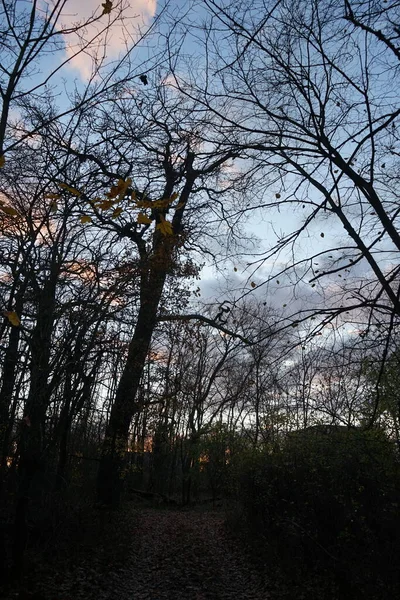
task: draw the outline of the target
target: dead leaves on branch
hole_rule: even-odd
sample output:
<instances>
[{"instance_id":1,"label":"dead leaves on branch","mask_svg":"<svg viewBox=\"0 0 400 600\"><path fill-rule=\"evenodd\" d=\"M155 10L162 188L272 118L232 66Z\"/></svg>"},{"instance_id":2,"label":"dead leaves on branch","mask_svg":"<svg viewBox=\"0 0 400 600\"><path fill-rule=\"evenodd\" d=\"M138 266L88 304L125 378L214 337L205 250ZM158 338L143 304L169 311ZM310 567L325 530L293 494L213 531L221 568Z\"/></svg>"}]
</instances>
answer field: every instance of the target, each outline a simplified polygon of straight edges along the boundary
<instances>
[{"instance_id":1,"label":"dead leaves on branch","mask_svg":"<svg viewBox=\"0 0 400 600\"><path fill-rule=\"evenodd\" d=\"M132 179L128 178L118 180L117 184L111 186L110 190L105 195L105 199L97 198L87 201L91 208L105 212L113 210L111 217L113 219L118 219L125 211L139 209L136 219L136 224L147 226L151 224L155 221L157 230L164 236L170 236L174 235L172 223L166 219L165 213L171 208L174 201L179 198L179 194L176 192L169 197L156 200L151 200L141 193L140 195L135 191L129 191L132 184ZM59 186L67 192L77 197L84 195L78 189L65 183L60 183ZM54 213L57 208L56 200L60 198L60 194L52 193L45 197L54 201L51 205L51 211ZM93 218L89 215L82 215L79 220L81 224L91 223ZM180 210L185 206L182 202L173 207L176 210ZM146 214L145 210L151 210L151 215ZM120 205L125 200L127 202L125 206Z\"/></svg>"}]
</instances>

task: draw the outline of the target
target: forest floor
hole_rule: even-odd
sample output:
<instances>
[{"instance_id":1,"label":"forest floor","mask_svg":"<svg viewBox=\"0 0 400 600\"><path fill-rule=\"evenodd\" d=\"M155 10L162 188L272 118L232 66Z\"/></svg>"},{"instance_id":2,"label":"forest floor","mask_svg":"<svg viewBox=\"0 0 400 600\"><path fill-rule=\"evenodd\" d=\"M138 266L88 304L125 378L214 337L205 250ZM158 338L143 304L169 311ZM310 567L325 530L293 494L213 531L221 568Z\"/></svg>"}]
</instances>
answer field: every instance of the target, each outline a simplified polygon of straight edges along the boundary
<instances>
[{"instance_id":1,"label":"forest floor","mask_svg":"<svg viewBox=\"0 0 400 600\"><path fill-rule=\"evenodd\" d=\"M72 557L60 553L58 560L50 560L46 565L38 555L36 569L28 575L18 593L10 594L10 598L46 600L248 600L267 600L269 596L264 582L245 548L226 526L226 515L222 510L208 509L170 509L137 507L125 509L119 516L103 513L97 523L95 537L81 541L78 551Z\"/></svg>"}]
</instances>

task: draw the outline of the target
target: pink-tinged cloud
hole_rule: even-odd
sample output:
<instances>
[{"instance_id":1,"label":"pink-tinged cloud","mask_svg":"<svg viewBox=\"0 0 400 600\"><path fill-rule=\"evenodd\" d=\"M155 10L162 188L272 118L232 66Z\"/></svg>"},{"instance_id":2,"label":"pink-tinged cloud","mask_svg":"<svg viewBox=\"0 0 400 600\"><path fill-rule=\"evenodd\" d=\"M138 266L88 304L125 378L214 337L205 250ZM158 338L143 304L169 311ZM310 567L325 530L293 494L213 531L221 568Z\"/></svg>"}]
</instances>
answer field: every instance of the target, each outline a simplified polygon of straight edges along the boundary
<instances>
[{"instance_id":1,"label":"pink-tinged cloud","mask_svg":"<svg viewBox=\"0 0 400 600\"><path fill-rule=\"evenodd\" d=\"M73 27L94 19L92 17L100 17L77 33L65 35L66 55L71 59L69 66L72 70L78 71L82 79L89 79L99 65L108 63L124 54L128 48L139 41L141 36L148 28L156 12L157 0L113 0L111 13L102 15L104 0L67 0L61 16L58 22L58 28L63 29ZM42 0L41 5L42 9L53 6L56 0ZM94 40L85 51L75 55L82 44L87 44L90 40Z\"/></svg>"}]
</instances>

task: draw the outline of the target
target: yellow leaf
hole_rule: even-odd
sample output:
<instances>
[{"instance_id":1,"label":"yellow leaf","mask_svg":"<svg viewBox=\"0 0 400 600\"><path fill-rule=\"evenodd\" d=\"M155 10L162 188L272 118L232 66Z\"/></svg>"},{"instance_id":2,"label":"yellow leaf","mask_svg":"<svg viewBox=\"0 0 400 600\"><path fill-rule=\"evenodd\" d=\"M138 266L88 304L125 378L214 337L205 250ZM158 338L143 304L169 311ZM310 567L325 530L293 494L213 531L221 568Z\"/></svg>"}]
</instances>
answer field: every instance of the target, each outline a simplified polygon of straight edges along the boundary
<instances>
[{"instance_id":1,"label":"yellow leaf","mask_svg":"<svg viewBox=\"0 0 400 600\"><path fill-rule=\"evenodd\" d=\"M173 233L172 224L168 221L161 215L160 216L161 222L157 224L156 228L164 235L173 235Z\"/></svg>"},{"instance_id":2,"label":"yellow leaf","mask_svg":"<svg viewBox=\"0 0 400 600\"><path fill-rule=\"evenodd\" d=\"M110 190L111 191L106 194L106 196L111 199L118 197L121 201L125 195L127 188L131 185L132 181L129 177L126 181L122 179L118 179L117 185L112 186Z\"/></svg>"},{"instance_id":3,"label":"yellow leaf","mask_svg":"<svg viewBox=\"0 0 400 600\"><path fill-rule=\"evenodd\" d=\"M77 189L70 186L66 184L62 183L60 183L59 186L69 192L73 195L78 197L82 194Z\"/></svg>"},{"instance_id":4,"label":"yellow leaf","mask_svg":"<svg viewBox=\"0 0 400 600\"><path fill-rule=\"evenodd\" d=\"M103 210L109 210L113 205L114 204L113 201L109 200L105 200L96 205L96 208L99 208Z\"/></svg>"},{"instance_id":5,"label":"yellow leaf","mask_svg":"<svg viewBox=\"0 0 400 600\"><path fill-rule=\"evenodd\" d=\"M168 208L168 207L171 202L170 198L165 198L167 199L162 199L151 202L150 201L150 206L155 209L164 209Z\"/></svg>"},{"instance_id":6,"label":"yellow leaf","mask_svg":"<svg viewBox=\"0 0 400 600\"><path fill-rule=\"evenodd\" d=\"M45 195L45 199L56 200L60 199L61 197L61 195L57 193L50 193Z\"/></svg>"},{"instance_id":7,"label":"yellow leaf","mask_svg":"<svg viewBox=\"0 0 400 600\"><path fill-rule=\"evenodd\" d=\"M153 206L153 202L148 200L139 200L136 202L136 206L139 208L152 208Z\"/></svg>"},{"instance_id":8,"label":"yellow leaf","mask_svg":"<svg viewBox=\"0 0 400 600\"><path fill-rule=\"evenodd\" d=\"M5 158L4 154L0 156L0 168L3 168L5 165Z\"/></svg>"},{"instance_id":9,"label":"yellow leaf","mask_svg":"<svg viewBox=\"0 0 400 600\"><path fill-rule=\"evenodd\" d=\"M137 217L137 223L140 224L149 224L153 221L148 216L141 212L140 212Z\"/></svg>"},{"instance_id":10,"label":"yellow leaf","mask_svg":"<svg viewBox=\"0 0 400 600\"><path fill-rule=\"evenodd\" d=\"M14 311L4 311L4 316L8 319L11 324L15 326L19 326L20 324L20 320L16 312Z\"/></svg>"},{"instance_id":11,"label":"yellow leaf","mask_svg":"<svg viewBox=\"0 0 400 600\"><path fill-rule=\"evenodd\" d=\"M168 198L162 198L158 200L152 202L151 205L153 208L160 209L168 208L179 196L179 194L178 193L174 193Z\"/></svg>"},{"instance_id":12,"label":"yellow leaf","mask_svg":"<svg viewBox=\"0 0 400 600\"><path fill-rule=\"evenodd\" d=\"M117 197L119 192L119 190L117 186L112 186L110 190L110 191L105 194L107 198L113 199Z\"/></svg>"},{"instance_id":13,"label":"yellow leaf","mask_svg":"<svg viewBox=\"0 0 400 600\"><path fill-rule=\"evenodd\" d=\"M117 208L113 211L112 218L118 218L123 211L123 209L124 208L121 207Z\"/></svg>"},{"instance_id":14,"label":"yellow leaf","mask_svg":"<svg viewBox=\"0 0 400 600\"><path fill-rule=\"evenodd\" d=\"M13 208L9 206L0 206L0 210L1 210L5 213L10 216L18 216L18 211Z\"/></svg>"},{"instance_id":15,"label":"yellow leaf","mask_svg":"<svg viewBox=\"0 0 400 600\"><path fill-rule=\"evenodd\" d=\"M112 1L110 0L106 0L105 3L102 4L103 10L102 15L109 14L111 14L110 13L112 9Z\"/></svg>"},{"instance_id":16,"label":"yellow leaf","mask_svg":"<svg viewBox=\"0 0 400 600\"><path fill-rule=\"evenodd\" d=\"M90 216L86 215L80 217L80 223L83 224L92 222L92 218Z\"/></svg>"}]
</instances>

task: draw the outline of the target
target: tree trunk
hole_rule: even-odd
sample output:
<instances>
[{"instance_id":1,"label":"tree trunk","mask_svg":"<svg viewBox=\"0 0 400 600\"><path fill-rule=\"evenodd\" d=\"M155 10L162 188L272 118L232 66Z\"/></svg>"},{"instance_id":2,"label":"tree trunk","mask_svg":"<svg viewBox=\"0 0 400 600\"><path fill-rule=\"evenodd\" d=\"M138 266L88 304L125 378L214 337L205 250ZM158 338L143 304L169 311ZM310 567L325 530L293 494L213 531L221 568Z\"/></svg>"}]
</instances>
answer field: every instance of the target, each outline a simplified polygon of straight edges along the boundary
<instances>
[{"instance_id":1,"label":"tree trunk","mask_svg":"<svg viewBox=\"0 0 400 600\"><path fill-rule=\"evenodd\" d=\"M106 431L97 482L97 496L100 504L115 507L119 504L123 481L123 465L131 420L141 408L136 398L151 340L157 321L157 312L166 276L166 269L159 268L151 270L141 294L141 302L135 330L129 346L128 358L116 391L115 401L111 410L110 418Z\"/></svg>"},{"instance_id":2,"label":"tree trunk","mask_svg":"<svg viewBox=\"0 0 400 600\"><path fill-rule=\"evenodd\" d=\"M31 349L30 387L21 426L19 450L19 460L18 471L19 481L15 522L15 533L13 555L14 568L18 577L22 570L27 536L27 519L29 506L35 503L39 513L40 502L45 471L44 456L43 452L44 446L45 422L49 393L48 387L49 367L51 352L51 338L53 330L55 303L56 277L50 276L44 286L39 303L36 325L32 334Z\"/></svg>"},{"instance_id":3,"label":"tree trunk","mask_svg":"<svg viewBox=\"0 0 400 600\"><path fill-rule=\"evenodd\" d=\"M19 355L18 350L21 330L20 327L12 326L10 330L8 344L5 355L2 376L2 382L0 390L0 487L3 480L3 475L6 468L7 457L9 454L9 442L12 429L12 424L9 413L12 402L13 392L14 391L18 360ZM16 299L15 310L20 316L23 308L22 294Z\"/></svg>"}]
</instances>

